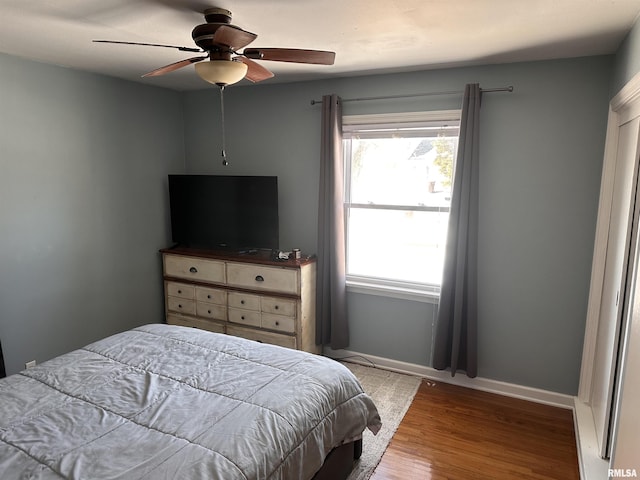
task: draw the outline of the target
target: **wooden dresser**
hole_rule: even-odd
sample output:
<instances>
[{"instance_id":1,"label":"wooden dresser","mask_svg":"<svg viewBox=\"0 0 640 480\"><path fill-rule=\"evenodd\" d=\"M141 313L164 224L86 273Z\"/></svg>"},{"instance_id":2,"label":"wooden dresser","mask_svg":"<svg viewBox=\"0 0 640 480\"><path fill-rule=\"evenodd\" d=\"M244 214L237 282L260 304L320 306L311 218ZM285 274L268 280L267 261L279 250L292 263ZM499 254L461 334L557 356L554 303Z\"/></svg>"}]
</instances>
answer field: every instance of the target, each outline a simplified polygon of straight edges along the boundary
<instances>
[{"instance_id":1,"label":"wooden dresser","mask_svg":"<svg viewBox=\"0 0 640 480\"><path fill-rule=\"evenodd\" d=\"M316 353L320 353L320 347L315 344L315 304L316 264L314 258L304 258L295 260L275 261L270 258L270 252L261 252L246 254L232 254L175 247L162 250L166 321L170 324L188 326Z\"/></svg>"}]
</instances>

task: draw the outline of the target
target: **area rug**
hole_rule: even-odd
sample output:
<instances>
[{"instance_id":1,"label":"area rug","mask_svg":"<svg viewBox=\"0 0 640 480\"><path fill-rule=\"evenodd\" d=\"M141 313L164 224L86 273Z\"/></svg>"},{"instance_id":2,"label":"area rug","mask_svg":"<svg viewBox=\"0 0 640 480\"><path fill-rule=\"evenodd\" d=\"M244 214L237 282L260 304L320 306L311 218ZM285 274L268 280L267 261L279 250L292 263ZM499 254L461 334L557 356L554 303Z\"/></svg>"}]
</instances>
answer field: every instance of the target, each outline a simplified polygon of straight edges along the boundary
<instances>
[{"instance_id":1,"label":"area rug","mask_svg":"<svg viewBox=\"0 0 640 480\"><path fill-rule=\"evenodd\" d=\"M375 437L368 429L363 434L363 452L361 458L356 462L348 480L365 480L369 478L377 466L406 412L411 404L421 382L421 378L413 376L400 374L376 368L348 362L343 362L345 366L351 370L359 380L364 390L374 401L382 420L382 428Z\"/></svg>"}]
</instances>

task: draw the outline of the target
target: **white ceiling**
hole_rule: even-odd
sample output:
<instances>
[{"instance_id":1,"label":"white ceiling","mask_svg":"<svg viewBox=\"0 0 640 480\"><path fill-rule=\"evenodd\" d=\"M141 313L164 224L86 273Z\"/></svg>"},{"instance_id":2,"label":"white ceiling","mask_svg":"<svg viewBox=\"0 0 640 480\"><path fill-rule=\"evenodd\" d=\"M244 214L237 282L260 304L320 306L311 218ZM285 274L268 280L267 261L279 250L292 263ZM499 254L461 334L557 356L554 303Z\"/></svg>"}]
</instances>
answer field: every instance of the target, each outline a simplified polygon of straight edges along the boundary
<instances>
[{"instance_id":1,"label":"white ceiling","mask_svg":"<svg viewBox=\"0 0 640 480\"><path fill-rule=\"evenodd\" d=\"M163 76L142 79L140 75L158 67L196 55L172 49L92 43L93 39L157 43L194 47L191 37L192 27L205 21L200 13L208 6L224 7L233 12L233 24L259 35L250 47L279 47L330 50L337 52L334 66L299 65L276 62L261 62L277 75L267 83L384 72L584 56L614 53L639 15L640 0L270 0L0 0L0 51L17 56L180 90L207 88L207 84L197 77L192 65Z\"/></svg>"}]
</instances>

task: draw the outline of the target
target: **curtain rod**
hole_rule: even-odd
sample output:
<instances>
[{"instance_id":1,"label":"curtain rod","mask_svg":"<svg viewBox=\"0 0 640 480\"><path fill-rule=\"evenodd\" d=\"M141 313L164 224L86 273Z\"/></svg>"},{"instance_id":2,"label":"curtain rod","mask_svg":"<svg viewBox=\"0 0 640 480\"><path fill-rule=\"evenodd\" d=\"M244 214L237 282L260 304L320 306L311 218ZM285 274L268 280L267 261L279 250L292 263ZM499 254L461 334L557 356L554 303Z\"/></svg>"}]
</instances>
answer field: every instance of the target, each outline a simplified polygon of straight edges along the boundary
<instances>
[{"instance_id":1,"label":"curtain rod","mask_svg":"<svg viewBox=\"0 0 640 480\"><path fill-rule=\"evenodd\" d=\"M412 94L389 96L371 97L367 97L347 99L342 99L343 102L368 101L371 100L381 100L405 98L421 97L425 96L446 95L460 94L464 92L458 90L454 91L431 92ZM481 93L504 92L513 92L514 88L512 85L507 87L500 87L496 88L480 89ZM322 104L323 100L312 100L310 101L311 105Z\"/></svg>"}]
</instances>

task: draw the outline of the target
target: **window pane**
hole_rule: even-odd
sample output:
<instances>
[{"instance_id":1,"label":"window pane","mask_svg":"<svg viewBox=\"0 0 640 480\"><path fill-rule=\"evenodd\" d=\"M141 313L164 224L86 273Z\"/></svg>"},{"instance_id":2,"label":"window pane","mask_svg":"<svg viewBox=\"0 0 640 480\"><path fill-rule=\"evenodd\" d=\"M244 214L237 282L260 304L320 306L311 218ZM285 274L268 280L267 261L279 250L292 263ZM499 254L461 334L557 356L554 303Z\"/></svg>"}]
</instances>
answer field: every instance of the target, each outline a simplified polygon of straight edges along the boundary
<instances>
[{"instance_id":1,"label":"window pane","mask_svg":"<svg viewBox=\"0 0 640 480\"><path fill-rule=\"evenodd\" d=\"M348 215L348 233L347 274L438 285L441 281L448 216L447 212L407 211L350 208Z\"/></svg>"},{"instance_id":2,"label":"window pane","mask_svg":"<svg viewBox=\"0 0 640 480\"><path fill-rule=\"evenodd\" d=\"M416 283L438 287L441 281L450 204L453 172L457 150L459 127L459 112L413 112L409 114L351 116L344 124L345 165L346 171L345 197L347 240L347 273L354 282L396 288L406 282L406 287L413 289Z\"/></svg>"},{"instance_id":3,"label":"window pane","mask_svg":"<svg viewBox=\"0 0 640 480\"><path fill-rule=\"evenodd\" d=\"M351 142L350 203L380 205L445 206L449 205L451 186L451 179L458 137L446 136L416 138L410 137L368 139L354 138Z\"/></svg>"}]
</instances>

